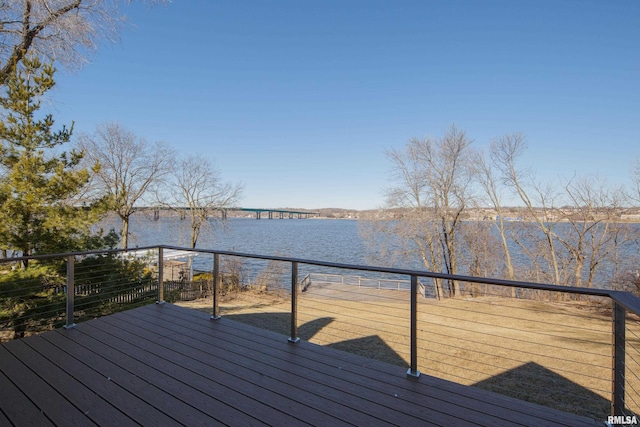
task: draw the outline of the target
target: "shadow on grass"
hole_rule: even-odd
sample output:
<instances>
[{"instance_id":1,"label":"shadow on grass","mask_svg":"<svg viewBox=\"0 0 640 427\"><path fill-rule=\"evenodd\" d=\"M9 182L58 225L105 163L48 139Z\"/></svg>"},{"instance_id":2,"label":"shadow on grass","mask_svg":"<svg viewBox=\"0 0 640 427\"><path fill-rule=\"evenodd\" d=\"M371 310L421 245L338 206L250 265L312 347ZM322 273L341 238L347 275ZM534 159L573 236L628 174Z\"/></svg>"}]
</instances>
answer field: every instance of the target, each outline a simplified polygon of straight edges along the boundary
<instances>
[{"instance_id":1,"label":"shadow on grass","mask_svg":"<svg viewBox=\"0 0 640 427\"><path fill-rule=\"evenodd\" d=\"M609 415L610 407L610 401L597 394L546 368L533 362L529 362L518 367L474 384L475 387L549 407L603 421Z\"/></svg>"},{"instance_id":2,"label":"shadow on grass","mask_svg":"<svg viewBox=\"0 0 640 427\"><path fill-rule=\"evenodd\" d=\"M265 329L288 336L291 334L291 315L287 313L268 312L270 313L226 314L225 318ZM331 323L334 319L330 317L323 317L304 324L298 327L298 338L308 341L323 328Z\"/></svg>"},{"instance_id":3,"label":"shadow on grass","mask_svg":"<svg viewBox=\"0 0 640 427\"><path fill-rule=\"evenodd\" d=\"M377 335L370 336L343 341L326 345L328 347L392 364L403 367L408 366L407 362ZM263 313L233 314L224 315L225 318L268 330L279 333L286 336L290 336L291 331L290 326L290 313L268 312L270 313ZM303 324L298 327L298 337L303 340L310 341L320 330L329 325L335 320L331 317L322 317Z\"/></svg>"},{"instance_id":4,"label":"shadow on grass","mask_svg":"<svg viewBox=\"0 0 640 427\"><path fill-rule=\"evenodd\" d=\"M408 363L397 353L390 347L377 335L373 335L365 337L343 341L327 345L329 347L339 350L351 353L392 364L398 366L407 367Z\"/></svg>"}]
</instances>

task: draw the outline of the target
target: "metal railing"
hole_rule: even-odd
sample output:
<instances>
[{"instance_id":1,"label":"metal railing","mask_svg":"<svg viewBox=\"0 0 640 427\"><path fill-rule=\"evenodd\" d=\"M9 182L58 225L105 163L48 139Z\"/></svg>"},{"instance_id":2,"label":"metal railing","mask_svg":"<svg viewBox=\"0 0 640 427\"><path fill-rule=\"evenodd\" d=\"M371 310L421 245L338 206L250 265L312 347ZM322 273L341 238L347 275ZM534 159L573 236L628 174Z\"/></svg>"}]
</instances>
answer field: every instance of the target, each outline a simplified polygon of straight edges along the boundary
<instances>
[{"instance_id":1,"label":"metal railing","mask_svg":"<svg viewBox=\"0 0 640 427\"><path fill-rule=\"evenodd\" d=\"M594 298L611 302L611 347L610 415L626 415L640 408L633 396L640 396L640 368L636 367L640 360L640 329L635 327L640 316L640 299L629 293L615 290L591 289L448 274L416 270L345 264L287 257L271 256L224 251L182 248L170 246L136 248L138 253L148 251L147 265L157 265L153 281L157 284L156 303L164 303L163 251L166 249L197 252L201 257L210 256L213 281L213 293L211 312L211 319L220 319L219 295L221 271L221 256L287 263L290 267L290 280L287 287L290 293L290 331L288 340L293 343L299 342L298 318L302 286L308 285L309 278L300 281L298 276L301 267L319 267L337 270L358 271L408 277L409 286L408 315L404 330L408 332L409 358L407 376L413 379L421 375L419 368L430 369L420 358L420 349L430 344L419 344L419 331L425 333L427 324L420 324L418 295L420 291L420 278L456 284L464 283L490 286L501 289L517 288L521 294L528 291L540 294L557 295L572 295L575 299ZM30 257L27 259L41 261L66 258L66 268L64 328L74 328L78 311L83 310L81 297L77 298L76 285L90 289L82 280L82 275L90 270L76 272L77 259L84 260L93 256L102 256L106 254L117 254L126 258L126 251L98 251ZM128 291L119 285L107 296L113 298ZM7 300L14 289L4 290L0 286L0 302ZM19 261L23 258L0 259L0 265ZM52 310L50 315L60 317L59 310ZM422 311L429 310L432 306L426 306ZM99 316L106 313L100 310ZM109 290L103 286L102 291Z\"/></svg>"},{"instance_id":2,"label":"metal railing","mask_svg":"<svg viewBox=\"0 0 640 427\"><path fill-rule=\"evenodd\" d=\"M308 273L302 280L299 285L303 292L312 284L329 285L336 284L354 286L358 288L362 288L386 290L411 291L411 280L371 278L362 276L338 274L316 273ZM430 297L439 297L434 293L429 293L424 283L418 281L418 291L421 296L425 298Z\"/></svg>"},{"instance_id":3,"label":"metal railing","mask_svg":"<svg viewBox=\"0 0 640 427\"><path fill-rule=\"evenodd\" d=\"M72 328L76 321L82 321L156 301L159 289L157 275L137 267L148 266L147 260L137 262L127 251L111 250L0 259L0 342L60 327ZM30 268L24 269L19 265L26 261Z\"/></svg>"}]
</instances>

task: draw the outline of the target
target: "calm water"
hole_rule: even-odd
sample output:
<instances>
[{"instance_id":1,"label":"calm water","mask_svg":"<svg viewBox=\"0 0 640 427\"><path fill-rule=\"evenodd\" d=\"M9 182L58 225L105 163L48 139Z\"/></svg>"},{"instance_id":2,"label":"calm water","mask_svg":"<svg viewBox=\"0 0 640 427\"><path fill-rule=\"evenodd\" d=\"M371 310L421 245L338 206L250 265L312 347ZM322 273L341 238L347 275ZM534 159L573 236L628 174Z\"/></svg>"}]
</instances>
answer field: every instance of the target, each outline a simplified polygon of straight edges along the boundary
<instances>
[{"instance_id":1,"label":"calm water","mask_svg":"<svg viewBox=\"0 0 640 427\"><path fill-rule=\"evenodd\" d=\"M233 218L228 220L224 227L216 226L203 228L197 243L197 248L235 251L243 253L301 258L348 264L367 264L368 250L359 233L358 220L300 219L277 219ZM155 221L143 215L133 215L130 225L130 247L141 246L153 246L161 244L189 247L190 221L174 217L165 217ZM209 260L195 259L196 268L208 269ZM104 223L102 227L119 229L119 222L113 219Z\"/></svg>"},{"instance_id":2,"label":"calm water","mask_svg":"<svg viewBox=\"0 0 640 427\"><path fill-rule=\"evenodd\" d=\"M197 244L197 248L224 250L265 255L286 256L344 263L363 263L366 256L366 248L358 232L358 224L357 220L293 219L270 219L231 218L224 227L207 227L203 229ZM155 221L140 217L133 220L131 227L133 233L132 246L142 246L163 244L189 247L190 221L177 218L165 218Z\"/></svg>"},{"instance_id":3,"label":"calm water","mask_svg":"<svg viewBox=\"0 0 640 427\"><path fill-rule=\"evenodd\" d=\"M300 219L278 219L232 218L226 222L225 227L215 226L203 227L197 246L198 248L234 251L243 253L302 258L323 261L350 264L363 264L424 269L419 261L402 259L380 259L366 244L361 234L358 220ZM163 217L156 221L142 214L132 216L130 246L153 246L162 244L189 247L190 223L188 219L182 220L177 217ZM198 257L193 261L196 269L209 270L212 262L206 257ZM638 246L632 242L625 250L628 260L637 260ZM606 263L601 268L597 282L606 283L610 273ZM104 228L121 228L118 221L111 219L103 224ZM527 260L514 245L514 260ZM318 270L301 266L301 273ZM568 228L568 224L559 224L558 229ZM629 226L637 230L640 225L634 224ZM249 262L257 267L261 263Z\"/></svg>"}]
</instances>

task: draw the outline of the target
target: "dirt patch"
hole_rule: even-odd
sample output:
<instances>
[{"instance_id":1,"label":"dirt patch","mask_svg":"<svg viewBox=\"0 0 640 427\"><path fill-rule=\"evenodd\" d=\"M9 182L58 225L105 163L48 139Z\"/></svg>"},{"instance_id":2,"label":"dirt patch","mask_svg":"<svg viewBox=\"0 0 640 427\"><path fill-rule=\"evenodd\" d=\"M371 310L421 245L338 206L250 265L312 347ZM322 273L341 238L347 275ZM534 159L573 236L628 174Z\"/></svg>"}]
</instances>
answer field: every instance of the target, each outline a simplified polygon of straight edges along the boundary
<instances>
[{"instance_id":1,"label":"dirt patch","mask_svg":"<svg viewBox=\"0 0 640 427\"><path fill-rule=\"evenodd\" d=\"M247 290L248 291L239 292L233 295L229 295L222 299L219 303L220 314L224 315L251 312L288 303L287 310L290 310L290 300L279 294L259 291ZM213 298L204 298L190 301L179 301L174 303L177 305L202 311L211 314L213 309Z\"/></svg>"}]
</instances>

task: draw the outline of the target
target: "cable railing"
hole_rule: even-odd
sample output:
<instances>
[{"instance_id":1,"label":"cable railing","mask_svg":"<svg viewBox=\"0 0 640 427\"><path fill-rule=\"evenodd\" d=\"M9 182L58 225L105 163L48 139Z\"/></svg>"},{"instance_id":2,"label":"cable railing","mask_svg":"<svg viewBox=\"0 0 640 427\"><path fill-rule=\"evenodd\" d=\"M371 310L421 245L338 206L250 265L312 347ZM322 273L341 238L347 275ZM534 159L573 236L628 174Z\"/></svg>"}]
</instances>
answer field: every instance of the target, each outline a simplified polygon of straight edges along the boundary
<instances>
[{"instance_id":1,"label":"cable railing","mask_svg":"<svg viewBox=\"0 0 640 427\"><path fill-rule=\"evenodd\" d=\"M0 259L0 342L23 337L62 326L69 327L78 321L82 321L146 304L156 302L158 293L157 273L151 270L148 260L135 259L126 251L114 250ZM28 261L28 269L20 266ZM159 250L150 248L150 254Z\"/></svg>"},{"instance_id":2,"label":"cable railing","mask_svg":"<svg viewBox=\"0 0 640 427\"><path fill-rule=\"evenodd\" d=\"M409 379L426 374L599 419L607 415L635 415L640 413L640 299L626 292L462 276L423 271L336 263L286 257L165 246L139 248L134 253L118 250L29 257L29 270L9 269L25 259L1 259L3 273L0 277L0 340L14 339L57 327L73 328L76 323L144 304L202 298L212 319L227 317L285 333L292 344L302 339L406 367ZM165 251L181 251L209 261L210 269L201 278L186 277L177 280L168 273ZM367 276L357 280L352 272L363 272ZM242 310L238 301L244 298L249 301Z\"/></svg>"}]
</instances>

